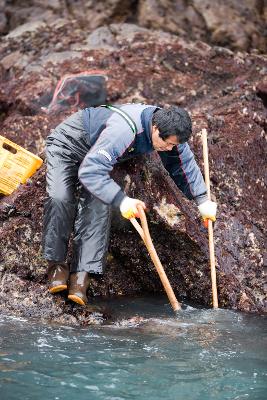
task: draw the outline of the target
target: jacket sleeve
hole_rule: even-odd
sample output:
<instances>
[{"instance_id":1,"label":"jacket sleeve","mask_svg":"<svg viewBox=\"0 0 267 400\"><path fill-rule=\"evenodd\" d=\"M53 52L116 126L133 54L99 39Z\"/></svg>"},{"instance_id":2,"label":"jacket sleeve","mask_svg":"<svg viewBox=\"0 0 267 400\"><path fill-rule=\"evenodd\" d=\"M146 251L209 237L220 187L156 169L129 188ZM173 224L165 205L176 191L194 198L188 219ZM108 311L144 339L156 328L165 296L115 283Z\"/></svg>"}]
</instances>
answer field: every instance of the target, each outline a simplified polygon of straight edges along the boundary
<instances>
[{"instance_id":1,"label":"jacket sleeve","mask_svg":"<svg viewBox=\"0 0 267 400\"><path fill-rule=\"evenodd\" d=\"M86 155L79 169L79 180L87 190L106 204L111 204L118 207L125 195L118 184L110 177L110 173L117 162L117 160L127 149L135 139L135 135L131 130L127 122L120 117L120 119L114 112L107 122L106 127L102 132L94 145Z\"/></svg>"},{"instance_id":2,"label":"jacket sleeve","mask_svg":"<svg viewBox=\"0 0 267 400\"><path fill-rule=\"evenodd\" d=\"M162 152L158 152L160 156L164 166L169 173L172 178L177 186L184 194L190 200L194 199L198 205L202 203L208 199L207 194L207 189L201 172L199 167L196 162L193 154L187 142L174 147L171 151Z\"/></svg>"}]
</instances>

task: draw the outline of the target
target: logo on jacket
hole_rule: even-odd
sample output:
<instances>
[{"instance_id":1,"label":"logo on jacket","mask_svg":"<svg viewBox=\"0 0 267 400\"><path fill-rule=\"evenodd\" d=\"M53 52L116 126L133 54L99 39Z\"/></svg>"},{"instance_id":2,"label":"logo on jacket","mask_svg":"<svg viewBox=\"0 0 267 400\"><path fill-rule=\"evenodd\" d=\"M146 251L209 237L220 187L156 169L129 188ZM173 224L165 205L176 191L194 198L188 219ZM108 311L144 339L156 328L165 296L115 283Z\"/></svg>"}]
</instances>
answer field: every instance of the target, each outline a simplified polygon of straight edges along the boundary
<instances>
[{"instance_id":1,"label":"logo on jacket","mask_svg":"<svg viewBox=\"0 0 267 400\"><path fill-rule=\"evenodd\" d=\"M112 158L108 152L102 149L101 149L96 153L104 155L111 163L112 159Z\"/></svg>"}]
</instances>

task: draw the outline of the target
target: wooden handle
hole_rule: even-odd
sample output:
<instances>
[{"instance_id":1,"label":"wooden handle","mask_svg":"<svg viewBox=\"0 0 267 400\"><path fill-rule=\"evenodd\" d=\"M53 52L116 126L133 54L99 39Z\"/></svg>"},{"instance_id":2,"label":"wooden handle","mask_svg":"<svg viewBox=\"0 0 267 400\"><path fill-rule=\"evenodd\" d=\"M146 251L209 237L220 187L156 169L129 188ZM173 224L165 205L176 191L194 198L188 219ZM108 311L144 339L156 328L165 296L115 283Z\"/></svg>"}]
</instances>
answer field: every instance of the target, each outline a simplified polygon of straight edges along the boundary
<instances>
[{"instance_id":1,"label":"wooden handle","mask_svg":"<svg viewBox=\"0 0 267 400\"><path fill-rule=\"evenodd\" d=\"M177 300L169 281L162 265L157 254L152 241L149 231L146 216L144 210L142 206L137 206L140 217L142 226L142 228L134 217L130 219L131 222L138 232L143 240L145 244L153 262L159 275L160 279L167 294L169 300L172 307L175 312L181 309L181 305Z\"/></svg>"},{"instance_id":2,"label":"wooden handle","mask_svg":"<svg viewBox=\"0 0 267 400\"><path fill-rule=\"evenodd\" d=\"M214 242L212 221L208 219L208 226L209 246L210 260L211 276L212 290L213 304L213 308L218 308L218 304L217 287L216 278L215 259ZM207 131L206 129L203 129L202 132L203 155L204 161L204 167L205 181L207 188L207 192L209 200L211 200L210 187L209 165L208 154Z\"/></svg>"}]
</instances>

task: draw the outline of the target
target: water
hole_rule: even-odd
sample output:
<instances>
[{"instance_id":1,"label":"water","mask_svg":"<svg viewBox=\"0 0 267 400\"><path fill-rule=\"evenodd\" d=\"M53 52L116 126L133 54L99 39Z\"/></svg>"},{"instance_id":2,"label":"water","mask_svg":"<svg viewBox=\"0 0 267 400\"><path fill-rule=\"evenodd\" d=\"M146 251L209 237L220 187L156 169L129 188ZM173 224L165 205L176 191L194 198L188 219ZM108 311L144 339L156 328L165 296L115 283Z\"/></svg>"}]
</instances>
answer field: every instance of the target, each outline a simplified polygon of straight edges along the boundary
<instances>
[{"instance_id":1,"label":"water","mask_svg":"<svg viewBox=\"0 0 267 400\"><path fill-rule=\"evenodd\" d=\"M107 400L142 399L151 400L209 400L240 399L267 400L267 367L266 363L267 343L267 330L266 317L254 316L223 310L208 310L189 307L180 313L179 317L175 318L165 298L143 298L139 299L125 299L114 301L111 305L116 314L115 322L110 321L103 326L80 328L44 324L6 317L0 319L1 347L0 352L0 400L22 399L27 400L37 399L92 400L103 399Z\"/></svg>"}]
</instances>

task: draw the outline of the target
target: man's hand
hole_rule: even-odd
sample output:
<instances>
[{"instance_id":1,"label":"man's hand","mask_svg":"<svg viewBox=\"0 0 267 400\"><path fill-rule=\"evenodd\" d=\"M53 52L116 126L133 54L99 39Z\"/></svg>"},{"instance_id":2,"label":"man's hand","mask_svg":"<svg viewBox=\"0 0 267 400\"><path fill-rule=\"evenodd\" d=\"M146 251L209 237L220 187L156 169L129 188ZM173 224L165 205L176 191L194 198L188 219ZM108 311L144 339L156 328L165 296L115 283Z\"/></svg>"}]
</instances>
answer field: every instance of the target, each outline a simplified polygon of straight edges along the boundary
<instances>
[{"instance_id":1,"label":"man's hand","mask_svg":"<svg viewBox=\"0 0 267 400\"><path fill-rule=\"evenodd\" d=\"M214 202L210 200L206 200L205 202L201 203L198 207L200 213L204 221L208 220L209 219L214 222L215 220L216 222L216 216L217 204Z\"/></svg>"},{"instance_id":2,"label":"man's hand","mask_svg":"<svg viewBox=\"0 0 267 400\"><path fill-rule=\"evenodd\" d=\"M120 205L120 211L123 217L127 219L133 218L135 217L139 217L139 212L138 214L137 206L139 205L144 209L146 209L145 203L137 199L130 198L126 196L122 201Z\"/></svg>"}]
</instances>

